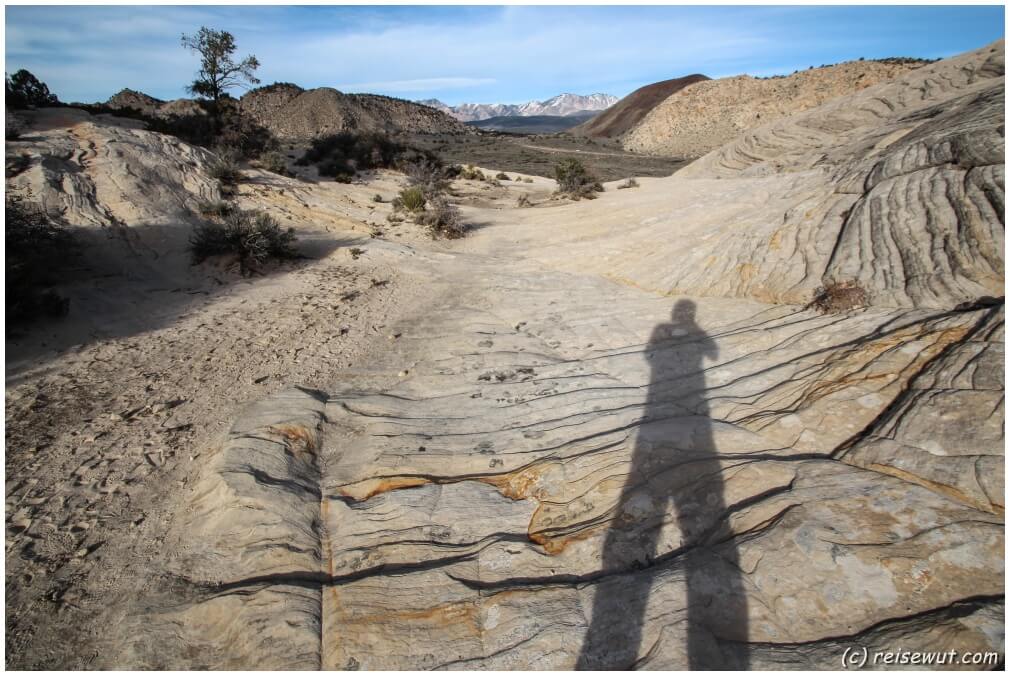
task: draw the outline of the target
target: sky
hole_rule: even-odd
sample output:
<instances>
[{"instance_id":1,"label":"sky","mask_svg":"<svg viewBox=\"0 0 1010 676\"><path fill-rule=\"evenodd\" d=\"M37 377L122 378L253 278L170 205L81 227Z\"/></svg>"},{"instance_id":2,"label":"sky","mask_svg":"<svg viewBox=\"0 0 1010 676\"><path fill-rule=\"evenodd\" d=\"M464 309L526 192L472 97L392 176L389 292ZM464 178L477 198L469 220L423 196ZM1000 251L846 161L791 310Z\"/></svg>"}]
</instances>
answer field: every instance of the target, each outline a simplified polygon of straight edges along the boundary
<instances>
[{"instance_id":1,"label":"sky","mask_svg":"<svg viewBox=\"0 0 1010 676\"><path fill-rule=\"evenodd\" d=\"M199 65L198 56L180 47L180 36L205 26L233 33L239 57L254 53L261 63L258 74L263 84L291 81L304 87L330 86L346 92L371 92L413 100L437 98L453 106L463 102L508 103L542 100L563 92L625 95L644 84L695 73L716 77L744 74L764 76L853 59L898 56L940 58L975 49L1004 36L1003 6L785 6L580 6L245 6L7 6L5 10L5 72L26 68L40 78L62 101L99 102L126 87L164 99L182 98Z\"/></svg>"}]
</instances>

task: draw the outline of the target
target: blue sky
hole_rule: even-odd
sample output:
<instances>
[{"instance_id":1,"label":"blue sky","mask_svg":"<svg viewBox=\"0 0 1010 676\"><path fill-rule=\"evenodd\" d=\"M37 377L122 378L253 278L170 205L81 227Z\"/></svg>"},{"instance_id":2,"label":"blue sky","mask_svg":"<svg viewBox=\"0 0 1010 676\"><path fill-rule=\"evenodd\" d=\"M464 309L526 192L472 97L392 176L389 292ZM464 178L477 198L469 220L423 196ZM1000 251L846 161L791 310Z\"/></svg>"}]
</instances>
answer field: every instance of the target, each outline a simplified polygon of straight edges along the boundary
<instances>
[{"instance_id":1,"label":"blue sky","mask_svg":"<svg viewBox=\"0 0 1010 676\"><path fill-rule=\"evenodd\" d=\"M627 7L421 6L294 7L290 6L100 6L7 6L6 11L6 72L27 67L64 101L99 101L127 86L166 99L180 97L198 66L198 58L179 46L179 35L204 25L233 32L240 56L253 52L263 64L258 73L264 84L289 80L305 87L332 86L347 92L366 91L412 99L437 98L453 105L462 102L518 102L549 97L562 92L626 94L644 84L693 73L719 77L739 74L768 75L852 59L893 56L944 57L979 47L1004 36L1003 6L778 7L650 6Z\"/></svg>"}]
</instances>

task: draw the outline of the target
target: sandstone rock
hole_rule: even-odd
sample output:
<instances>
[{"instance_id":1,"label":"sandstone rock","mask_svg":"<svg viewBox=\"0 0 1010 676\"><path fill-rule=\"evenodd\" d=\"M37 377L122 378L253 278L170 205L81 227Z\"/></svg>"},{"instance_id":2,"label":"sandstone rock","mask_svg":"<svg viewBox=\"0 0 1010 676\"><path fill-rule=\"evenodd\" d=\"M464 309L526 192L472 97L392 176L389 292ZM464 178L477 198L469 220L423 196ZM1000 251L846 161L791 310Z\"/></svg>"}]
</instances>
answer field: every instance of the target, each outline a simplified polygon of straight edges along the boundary
<instances>
[{"instance_id":1,"label":"sandstone rock","mask_svg":"<svg viewBox=\"0 0 1010 676\"><path fill-rule=\"evenodd\" d=\"M687 158L698 157L730 141L742 133L796 113L816 107L832 99L849 95L876 84L888 81L922 66L922 62L902 63L871 61L854 61L802 71L784 77L756 78L745 75L693 83L687 87L676 90L624 131L621 140L626 149L645 153Z\"/></svg>"}]
</instances>

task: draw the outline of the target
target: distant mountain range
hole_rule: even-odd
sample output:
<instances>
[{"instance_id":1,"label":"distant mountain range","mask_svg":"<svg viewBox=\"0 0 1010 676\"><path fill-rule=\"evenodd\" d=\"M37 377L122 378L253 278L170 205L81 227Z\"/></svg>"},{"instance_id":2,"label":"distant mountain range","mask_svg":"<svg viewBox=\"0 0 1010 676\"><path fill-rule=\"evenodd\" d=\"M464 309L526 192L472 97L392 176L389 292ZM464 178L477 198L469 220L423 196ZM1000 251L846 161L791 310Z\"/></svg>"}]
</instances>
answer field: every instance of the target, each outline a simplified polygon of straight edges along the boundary
<instances>
[{"instance_id":1,"label":"distant mountain range","mask_svg":"<svg viewBox=\"0 0 1010 676\"><path fill-rule=\"evenodd\" d=\"M598 93L584 96L570 93L564 93L543 101L531 101L521 104L492 104L464 103L457 106L450 106L436 99L421 100L416 102L436 109L464 122L468 122L505 117L558 116L578 115L605 110L617 102L619 98L608 94Z\"/></svg>"}]
</instances>

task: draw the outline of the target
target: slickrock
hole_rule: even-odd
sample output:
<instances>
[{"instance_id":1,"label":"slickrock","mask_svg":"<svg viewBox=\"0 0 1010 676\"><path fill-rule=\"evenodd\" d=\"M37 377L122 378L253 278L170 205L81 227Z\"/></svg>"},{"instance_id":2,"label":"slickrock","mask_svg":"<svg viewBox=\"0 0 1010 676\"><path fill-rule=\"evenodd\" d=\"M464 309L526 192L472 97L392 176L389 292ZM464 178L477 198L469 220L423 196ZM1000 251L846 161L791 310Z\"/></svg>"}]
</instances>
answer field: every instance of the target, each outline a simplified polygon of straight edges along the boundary
<instances>
[{"instance_id":1,"label":"slickrock","mask_svg":"<svg viewBox=\"0 0 1010 676\"><path fill-rule=\"evenodd\" d=\"M921 66L923 62L871 61L853 61L799 72L783 77L757 78L745 75L691 83L686 87L677 89L663 100L649 107L646 114L621 131L621 140L626 149L638 152L688 158L698 157L728 142L742 133L777 120L818 106L830 100L850 95L873 85L891 80Z\"/></svg>"},{"instance_id":2,"label":"slickrock","mask_svg":"<svg viewBox=\"0 0 1010 676\"><path fill-rule=\"evenodd\" d=\"M8 145L8 154L20 158L15 175L8 177L7 185L17 189L31 188L34 198L49 212L77 226L113 228L127 224L164 225L193 221L193 212L199 200L219 198L218 184L205 173L214 156L210 152L187 144L174 137L143 130L140 124L126 119L92 115L77 109L62 109L44 109L31 114L30 123L34 129L66 128L66 133L47 135L42 143L31 140L13 142Z\"/></svg>"},{"instance_id":3,"label":"slickrock","mask_svg":"<svg viewBox=\"0 0 1010 676\"><path fill-rule=\"evenodd\" d=\"M700 300L695 317L683 302L669 321L670 300L597 279L542 273L537 285L520 284L501 269L501 261L449 260L430 288L442 299L401 327L407 334L371 365L390 374L409 363L411 376L378 391L355 384L327 393L290 390L258 403L240 418L177 521L165 568L182 582L171 586L171 609L144 616L148 634L119 663L224 666L239 664L301 664L316 658L321 668L519 668L727 666L834 666L847 642L875 641L900 622L904 647L1002 649L993 639L1001 626L1003 517L929 481L835 457L876 425L878 416L953 352L965 349L1002 321L1002 308L954 312L872 310L845 318L737 300ZM203 645L199 635L235 637L231 649L216 641L194 661L181 657L186 646ZM1002 472L1001 441L983 437L974 451ZM442 294L477 272L486 283L482 290ZM936 635L937 617L960 617L951 631ZM559 300L553 288L565 288L582 301ZM259 628L239 639L240 626Z\"/></svg>"}]
</instances>

